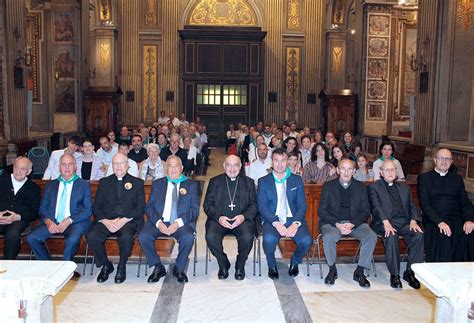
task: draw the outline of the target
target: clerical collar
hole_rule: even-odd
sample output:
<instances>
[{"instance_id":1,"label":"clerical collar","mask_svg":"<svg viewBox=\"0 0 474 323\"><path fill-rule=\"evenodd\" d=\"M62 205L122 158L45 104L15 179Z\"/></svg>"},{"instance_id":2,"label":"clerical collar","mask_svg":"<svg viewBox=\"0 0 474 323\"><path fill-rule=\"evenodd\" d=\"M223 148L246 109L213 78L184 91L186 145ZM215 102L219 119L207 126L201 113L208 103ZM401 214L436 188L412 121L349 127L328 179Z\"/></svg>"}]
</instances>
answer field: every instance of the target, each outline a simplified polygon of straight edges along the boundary
<instances>
[{"instance_id":1,"label":"clerical collar","mask_svg":"<svg viewBox=\"0 0 474 323\"><path fill-rule=\"evenodd\" d=\"M339 179L339 182L341 186L345 189L346 189L351 185L352 181L352 179L350 182L346 183L342 181Z\"/></svg>"},{"instance_id":2,"label":"clerical collar","mask_svg":"<svg viewBox=\"0 0 474 323\"><path fill-rule=\"evenodd\" d=\"M382 178L383 182L390 187L392 187L394 184L394 182L390 182L390 183L386 181L386 180Z\"/></svg>"},{"instance_id":3,"label":"clerical collar","mask_svg":"<svg viewBox=\"0 0 474 323\"><path fill-rule=\"evenodd\" d=\"M446 172L441 172L436 169L438 168L434 168L434 169L439 175L443 177L446 176L449 171L449 170Z\"/></svg>"},{"instance_id":4,"label":"clerical collar","mask_svg":"<svg viewBox=\"0 0 474 323\"><path fill-rule=\"evenodd\" d=\"M123 175L125 176L119 177L114 174L116 176L117 180L122 181L123 179L127 174Z\"/></svg>"},{"instance_id":5,"label":"clerical collar","mask_svg":"<svg viewBox=\"0 0 474 323\"><path fill-rule=\"evenodd\" d=\"M225 175L226 177L233 182L236 181L239 176L238 174L235 178L233 178L229 177L226 173Z\"/></svg>"}]
</instances>

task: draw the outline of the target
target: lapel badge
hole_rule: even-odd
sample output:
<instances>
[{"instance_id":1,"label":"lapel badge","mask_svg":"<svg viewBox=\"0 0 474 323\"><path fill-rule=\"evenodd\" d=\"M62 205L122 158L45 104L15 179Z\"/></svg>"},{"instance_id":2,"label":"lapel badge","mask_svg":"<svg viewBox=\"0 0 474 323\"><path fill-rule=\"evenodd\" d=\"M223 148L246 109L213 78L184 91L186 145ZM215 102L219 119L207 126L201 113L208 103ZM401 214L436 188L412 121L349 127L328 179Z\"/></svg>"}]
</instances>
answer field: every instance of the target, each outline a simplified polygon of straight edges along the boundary
<instances>
[{"instance_id":1,"label":"lapel badge","mask_svg":"<svg viewBox=\"0 0 474 323\"><path fill-rule=\"evenodd\" d=\"M187 190L184 188L180 188L179 193L182 195L186 195L187 194Z\"/></svg>"},{"instance_id":2,"label":"lapel badge","mask_svg":"<svg viewBox=\"0 0 474 323\"><path fill-rule=\"evenodd\" d=\"M132 187L132 183L128 182L124 184L124 186L126 190L130 190L133 186Z\"/></svg>"}]
</instances>

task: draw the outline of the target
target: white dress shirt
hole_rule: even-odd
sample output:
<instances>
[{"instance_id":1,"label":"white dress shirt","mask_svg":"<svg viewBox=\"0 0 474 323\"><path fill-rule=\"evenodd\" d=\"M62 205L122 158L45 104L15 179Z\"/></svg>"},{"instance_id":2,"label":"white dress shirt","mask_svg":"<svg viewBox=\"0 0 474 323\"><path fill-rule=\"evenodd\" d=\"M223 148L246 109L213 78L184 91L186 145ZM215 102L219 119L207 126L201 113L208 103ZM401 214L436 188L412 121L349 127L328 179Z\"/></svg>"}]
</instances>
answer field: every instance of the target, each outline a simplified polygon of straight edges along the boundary
<instances>
[{"instance_id":1,"label":"white dress shirt","mask_svg":"<svg viewBox=\"0 0 474 323\"><path fill-rule=\"evenodd\" d=\"M287 182L283 183L281 183L275 182L276 185L277 197L281 195L283 190L284 190L284 183L286 186ZM279 215L279 211L282 207L283 206L280 199L278 198L277 206L276 210L277 216ZM292 213L287 199L287 214L286 216L287 218L292 217ZM291 188L286 187L286 191L287 190Z\"/></svg>"},{"instance_id":2,"label":"white dress shirt","mask_svg":"<svg viewBox=\"0 0 474 323\"><path fill-rule=\"evenodd\" d=\"M13 174L11 174L11 178L14 191L14 195L18 194L17 193L26 182L27 180L26 176L24 180L20 182L16 180Z\"/></svg>"},{"instance_id":3,"label":"white dress shirt","mask_svg":"<svg viewBox=\"0 0 474 323\"><path fill-rule=\"evenodd\" d=\"M247 176L253 179L256 186L258 185L258 180L262 177L268 174L268 170L271 166L271 159L267 158L262 162L260 158L256 160L251 163L248 172Z\"/></svg>"},{"instance_id":4,"label":"white dress shirt","mask_svg":"<svg viewBox=\"0 0 474 323\"><path fill-rule=\"evenodd\" d=\"M162 218L163 218L163 221L162 220L158 220L156 224L157 227L160 222L171 222L170 221L171 213L172 195L174 187L174 185L170 182L168 182L166 195ZM178 223L179 227L181 227L185 224L181 218L177 218L176 221ZM177 187L177 191L178 197L179 199L180 182L176 184Z\"/></svg>"},{"instance_id":5,"label":"white dress shirt","mask_svg":"<svg viewBox=\"0 0 474 323\"><path fill-rule=\"evenodd\" d=\"M47 168L43 176L43 180L53 180L58 178L60 174L59 169L60 159L66 150L68 148L60 150L56 150L52 152L49 160ZM82 157L81 153L76 151L75 153L74 151L74 156L77 164Z\"/></svg>"},{"instance_id":6,"label":"white dress shirt","mask_svg":"<svg viewBox=\"0 0 474 323\"><path fill-rule=\"evenodd\" d=\"M72 190L74 184L73 182L66 185L67 191L67 195L65 208L64 213L64 218L68 218L71 216L70 209L70 202ZM63 182L59 182L58 192L56 201L55 216L56 217L58 213L59 203L60 198L64 189L64 184Z\"/></svg>"},{"instance_id":7,"label":"white dress shirt","mask_svg":"<svg viewBox=\"0 0 474 323\"><path fill-rule=\"evenodd\" d=\"M112 149L108 152L106 152L103 148L99 148L96 153L97 156L101 159L103 163L107 165L111 165L113 156L118 153L118 148L114 146L114 147L110 148Z\"/></svg>"}]
</instances>

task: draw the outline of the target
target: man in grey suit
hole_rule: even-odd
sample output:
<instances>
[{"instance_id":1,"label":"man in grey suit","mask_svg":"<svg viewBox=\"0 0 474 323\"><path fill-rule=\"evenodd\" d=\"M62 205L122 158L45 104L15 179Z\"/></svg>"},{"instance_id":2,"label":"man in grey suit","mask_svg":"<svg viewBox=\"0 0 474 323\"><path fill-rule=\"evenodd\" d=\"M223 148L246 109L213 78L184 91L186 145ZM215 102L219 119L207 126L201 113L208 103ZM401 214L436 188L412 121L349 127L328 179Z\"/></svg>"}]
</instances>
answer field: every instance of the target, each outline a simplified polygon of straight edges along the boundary
<instances>
[{"instance_id":1,"label":"man in grey suit","mask_svg":"<svg viewBox=\"0 0 474 323\"><path fill-rule=\"evenodd\" d=\"M423 233L417 222L421 220L420 214L413 201L410 187L406 184L396 181L397 171L397 166L392 160L385 160L381 167L381 179L377 180L374 184L370 185L368 190L372 209L373 220L371 226L377 234L383 237L386 263L390 274L390 284L392 288L402 288L399 274L400 270L399 234L403 237L408 247L408 259L406 269L403 275L403 279L407 281L412 288L419 289L421 284L415 277L411 268L411 264L423 262L424 249L423 238Z\"/></svg>"},{"instance_id":2,"label":"man in grey suit","mask_svg":"<svg viewBox=\"0 0 474 323\"><path fill-rule=\"evenodd\" d=\"M370 287L370 283L364 275L364 269L370 269L372 260L373 253L377 240L377 236L371 229L367 223L370 210L368 199L367 190L364 184L352 178L355 172L355 163L348 159L343 159L338 164L337 171L339 178L329 181L324 184L320 199L319 211L319 228L322 234L324 251L327 263L330 269L328 274L325 279L326 284L333 284L338 277L335 263L336 259L336 245L342 236L351 236L360 241L361 245L358 265L354 273L353 278L362 287Z\"/></svg>"}]
</instances>

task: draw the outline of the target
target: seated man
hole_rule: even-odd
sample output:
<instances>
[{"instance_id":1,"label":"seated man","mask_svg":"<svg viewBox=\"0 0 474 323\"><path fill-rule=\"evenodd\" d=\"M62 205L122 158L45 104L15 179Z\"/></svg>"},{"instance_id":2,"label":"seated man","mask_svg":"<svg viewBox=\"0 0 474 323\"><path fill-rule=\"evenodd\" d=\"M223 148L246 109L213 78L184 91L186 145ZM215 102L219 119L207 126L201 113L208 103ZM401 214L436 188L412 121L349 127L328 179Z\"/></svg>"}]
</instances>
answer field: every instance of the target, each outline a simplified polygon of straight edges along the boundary
<instances>
[{"instance_id":1,"label":"seated man","mask_svg":"<svg viewBox=\"0 0 474 323\"><path fill-rule=\"evenodd\" d=\"M133 160L129 158L128 159L129 167L127 173L132 176L140 178L140 174L138 164ZM118 147L118 153L122 153L123 154L128 155L129 151L129 145L123 142L122 141ZM111 175L114 173L113 168L110 164L107 169L106 177Z\"/></svg>"},{"instance_id":2,"label":"seated man","mask_svg":"<svg viewBox=\"0 0 474 323\"><path fill-rule=\"evenodd\" d=\"M40 189L37 184L27 177L32 172L32 163L27 157L18 157L15 161L13 167L13 174L0 176L0 233L4 235L4 260L15 260L20 250L21 242L21 234L31 222L37 219L41 198L41 194Z\"/></svg>"},{"instance_id":3,"label":"seated man","mask_svg":"<svg viewBox=\"0 0 474 323\"><path fill-rule=\"evenodd\" d=\"M60 175L59 171L60 167L60 158L64 153L68 153L74 156L76 163L82 158L82 154L79 151L79 147L82 145L80 136L71 136L65 149L63 149L52 151L51 155L49 159L48 165L43 176L43 180L52 180L56 179Z\"/></svg>"},{"instance_id":4,"label":"seated man","mask_svg":"<svg viewBox=\"0 0 474 323\"><path fill-rule=\"evenodd\" d=\"M333 284L338 277L335 263L336 259L336 245L342 236L351 236L360 241L360 256L358 261L358 265L353 276L353 280L359 283L360 287L370 287L370 283L366 278L364 274L364 268L371 269L372 258L374 249L377 242L377 236L371 229L367 223L370 210L366 186L362 183L352 179L355 172L355 163L348 159L342 159L338 164L337 171L339 178L326 182L323 187L318 211L319 215L319 229L322 234L324 251L327 263L330 269L328 274L325 279L326 284Z\"/></svg>"},{"instance_id":5,"label":"seated man","mask_svg":"<svg viewBox=\"0 0 474 323\"><path fill-rule=\"evenodd\" d=\"M132 146L128 154L128 158L134 161L138 164L140 164L148 157L147 152L147 151L142 145L143 140L141 135L137 134L136 134L132 136L131 142L131 146Z\"/></svg>"},{"instance_id":6,"label":"seated man","mask_svg":"<svg viewBox=\"0 0 474 323\"><path fill-rule=\"evenodd\" d=\"M127 155L119 153L114 156L112 161L113 175L101 179L98 186L95 198L93 209L95 220L87 236L87 240L93 251L97 267L102 267L101 271L97 278L97 282L101 283L107 281L110 273L114 270L112 263L108 260L105 247L105 240L115 233L118 239L120 257L115 278L115 283L123 283L126 279L126 263L132 251L135 233L142 227L145 204L144 181L128 174L127 171L129 167Z\"/></svg>"},{"instance_id":7,"label":"seated man","mask_svg":"<svg viewBox=\"0 0 474 323\"><path fill-rule=\"evenodd\" d=\"M411 265L415 263L422 263L424 258L423 235L422 231L417 222L422 220L413 201L410 187L406 184L395 180L397 176L397 166L392 160L386 159L382 164L380 169L382 178L368 187L369 197L371 204L373 218L371 225L375 232L383 238L385 250L385 257L387 266L390 273L390 284L392 288L402 288L399 274L400 272L400 262L399 235L402 235L408 247L408 260L406 269L403 275L403 279L407 281L412 288L419 289L420 285L411 269Z\"/></svg>"},{"instance_id":8,"label":"seated man","mask_svg":"<svg viewBox=\"0 0 474 323\"><path fill-rule=\"evenodd\" d=\"M72 261L79 248L81 235L86 234L91 225L90 219L91 215L92 201L91 191L89 183L76 175L76 161L70 153L66 153L60 157L59 166L60 176L56 179L47 184L41 203L39 214L40 220L40 224L34 228L27 238L28 243L38 260L46 260L50 259L50 255L44 243L52 235L63 234L65 238L65 247L63 259Z\"/></svg>"},{"instance_id":9,"label":"seated man","mask_svg":"<svg viewBox=\"0 0 474 323\"><path fill-rule=\"evenodd\" d=\"M228 276L228 271L231 265L223 249L223 237L227 234L232 234L236 236L238 244L238 253L235 266L235 280L243 280L245 277L245 263L252 248L254 238L256 235L256 228L255 219L257 211L257 206L255 186L252 180L244 175L240 174L241 164L240 158L234 155L226 157L223 166L226 173L211 178L207 190L203 207L207 215L206 228L206 241L209 249L216 258L219 266L218 279L226 279Z\"/></svg>"},{"instance_id":10,"label":"seated man","mask_svg":"<svg viewBox=\"0 0 474 323\"><path fill-rule=\"evenodd\" d=\"M418 193L420 205L423 213L423 223L425 232L426 262L449 262L474 261L474 208L466 192L463 178L456 173L455 167L451 167L453 163L453 157L449 149L439 149L434 159L435 169L418 177Z\"/></svg>"},{"instance_id":11,"label":"seated man","mask_svg":"<svg viewBox=\"0 0 474 323\"><path fill-rule=\"evenodd\" d=\"M196 223L199 213L200 205L197 192L197 184L192 180L182 175L183 167L180 159L176 156L170 156L167 161L168 176L153 181L151 194L145 210L149 219L145 224L139 235L139 239L142 247L146 255L149 267L155 266L153 272L148 279L148 282L158 282L160 278L166 275L166 270L162 264L155 248L155 240L161 236L172 236L179 242L179 250L175 265L173 269L173 274L180 283L187 283L188 279L185 273L185 268L188 257L192 249L194 240L194 233L196 229Z\"/></svg>"},{"instance_id":12,"label":"seated man","mask_svg":"<svg viewBox=\"0 0 474 323\"><path fill-rule=\"evenodd\" d=\"M178 156L181 160L182 164L184 168L184 173L188 172L189 167L188 165L188 161L187 154L183 148L179 147L180 142L181 138L180 137L177 133L173 133L170 137L169 142L169 146L164 148L160 151L160 157L162 161L166 161L170 155L174 155Z\"/></svg>"},{"instance_id":13,"label":"seated man","mask_svg":"<svg viewBox=\"0 0 474 323\"><path fill-rule=\"evenodd\" d=\"M258 158L250 164L247 176L254 180L255 185L258 185L258 180L262 177L268 174L271 170L271 160L268 156L268 146L264 143L260 143L257 148L257 156Z\"/></svg>"},{"instance_id":14,"label":"seated man","mask_svg":"<svg viewBox=\"0 0 474 323\"><path fill-rule=\"evenodd\" d=\"M304 185L300 176L294 175L287 166L288 158L288 154L286 150L281 148L276 148L272 154L272 160L273 172L261 178L258 183L258 207L263 225L263 247L267 260L269 270L268 275L271 279L278 279L279 277L275 256L275 249L281 237L291 238L296 244L296 249L292 255L288 275L295 277L299 274L298 264L302 262L303 258L308 252L312 244L312 237L306 222L306 202L304 189Z\"/></svg>"}]
</instances>

